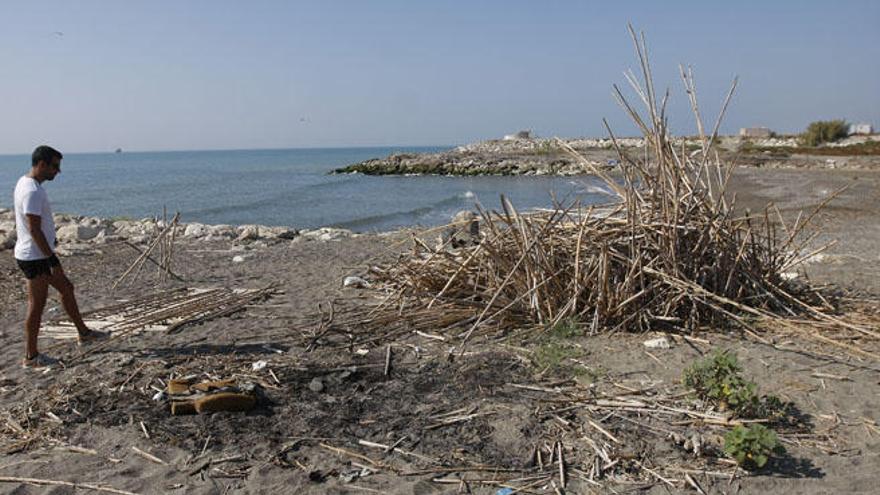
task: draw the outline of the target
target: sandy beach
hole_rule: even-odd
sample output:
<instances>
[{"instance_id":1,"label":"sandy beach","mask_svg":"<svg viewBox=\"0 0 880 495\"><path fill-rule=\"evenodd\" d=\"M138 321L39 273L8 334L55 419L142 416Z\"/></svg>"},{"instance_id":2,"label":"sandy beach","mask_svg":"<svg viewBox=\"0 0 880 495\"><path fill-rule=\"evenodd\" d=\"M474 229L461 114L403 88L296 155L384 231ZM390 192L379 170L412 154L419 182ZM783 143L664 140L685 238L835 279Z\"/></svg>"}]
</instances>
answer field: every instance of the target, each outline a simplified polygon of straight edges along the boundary
<instances>
[{"instance_id":1,"label":"sandy beach","mask_svg":"<svg viewBox=\"0 0 880 495\"><path fill-rule=\"evenodd\" d=\"M708 493L874 493L880 459L880 362L841 355L832 361L806 351L822 348L815 342L771 335L775 348L735 333L705 331L691 340L672 338L672 348L646 351L641 342L656 335L618 335L577 338L581 359L594 371L588 383L539 374L522 349L486 340L472 341L465 355L449 360L451 342L414 334L393 342L394 361L385 375L386 347L309 346L310 338L328 301L339 311L362 303L370 292L342 285L345 276L366 275L370 266L392 261L409 246L410 232L348 236L332 240L297 237L235 248L231 240L180 241L174 269L185 281L168 281L162 288L189 287L259 288L276 282L280 292L239 312L188 327L176 333L146 332L122 338L82 357L75 345L43 339L42 348L69 364L44 373L20 369L25 292L11 249L0 252L0 393L0 434L8 451L0 463L0 476L82 483L137 493L219 494L224 493L461 493L459 484L443 483L462 473L474 480L491 480L494 471L523 469L533 462L534 450L560 429L572 428L570 416L535 413L561 397L554 389L583 394L649 388L676 390L683 367L716 348L734 349L760 389L794 403L816 433L807 440L786 446L787 456L768 473L722 478L694 474L695 481ZM742 169L732 179L738 207L755 211L772 201L789 221L817 206L839 187L848 186L815 220L822 233L814 242L838 241L803 267L815 284L830 284L850 294L876 301L880 294L880 171L874 170ZM263 385L265 399L252 412L175 416L151 397L169 375L191 374L203 376L248 375ZM138 254L117 244L93 244L62 259L85 312L158 290L149 267L139 278L111 292L110 287ZM35 486L4 481L0 488L5 493L81 493L70 486ZM452 411L476 412L471 419L435 428L436 418ZM657 480L644 486L608 485L616 490L638 489L645 493L668 493L666 484ZM575 476L567 480L569 493L588 493L597 488ZM474 481L468 487L474 493L496 493L499 487ZM59 301L50 299L47 317L59 314ZM660 435L640 442L660 445L667 441ZM574 445L564 445L566 458L575 459ZM877 302L867 302L866 313L877 315ZM23 445L24 431L40 433ZM256 361L266 361L267 367L253 370ZM358 441L400 448L381 449ZM151 461L134 449L156 456Z\"/></svg>"},{"instance_id":2,"label":"sandy beach","mask_svg":"<svg viewBox=\"0 0 880 495\"><path fill-rule=\"evenodd\" d=\"M568 2L210 2L18 2L0 16L5 124L0 129L0 495L79 495L390 494L395 495L880 494L880 113L879 66L880 2L801 3L789 8L728 3Z\"/></svg>"}]
</instances>

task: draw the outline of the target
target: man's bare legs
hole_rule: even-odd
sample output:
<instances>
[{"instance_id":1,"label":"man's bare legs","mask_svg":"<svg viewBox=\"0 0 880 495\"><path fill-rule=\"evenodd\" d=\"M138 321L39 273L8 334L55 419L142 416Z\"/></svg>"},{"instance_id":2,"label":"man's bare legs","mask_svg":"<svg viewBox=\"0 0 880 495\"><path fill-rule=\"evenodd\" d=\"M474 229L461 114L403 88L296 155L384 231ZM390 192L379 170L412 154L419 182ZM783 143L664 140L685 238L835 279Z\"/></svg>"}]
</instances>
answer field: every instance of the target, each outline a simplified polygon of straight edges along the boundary
<instances>
[{"instance_id":1,"label":"man's bare legs","mask_svg":"<svg viewBox=\"0 0 880 495\"><path fill-rule=\"evenodd\" d=\"M37 342L42 313L45 306L47 297L50 277L46 275L41 275L35 278L27 280L27 287L28 307L25 323L26 351L25 358L30 359L34 357L38 354Z\"/></svg>"},{"instance_id":2,"label":"man's bare legs","mask_svg":"<svg viewBox=\"0 0 880 495\"><path fill-rule=\"evenodd\" d=\"M85 324L80 313L75 296L73 284L66 276L62 268L60 266L52 268L52 275L48 278L48 283L58 291L61 297L62 306L69 317L76 327L80 337L87 335L91 332Z\"/></svg>"},{"instance_id":3,"label":"man's bare legs","mask_svg":"<svg viewBox=\"0 0 880 495\"><path fill-rule=\"evenodd\" d=\"M45 307L48 295L48 289L50 285L58 291L61 297L62 306L70 319L76 326L81 342L89 337L93 338L105 336L99 332L93 332L85 325L78 307L72 282L67 278L63 270L59 267L54 267L50 275L40 275L36 278L27 280L28 308L25 323L26 351L25 358L29 360L38 354L38 337L43 311Z\"/></svg>"}]
</instances>

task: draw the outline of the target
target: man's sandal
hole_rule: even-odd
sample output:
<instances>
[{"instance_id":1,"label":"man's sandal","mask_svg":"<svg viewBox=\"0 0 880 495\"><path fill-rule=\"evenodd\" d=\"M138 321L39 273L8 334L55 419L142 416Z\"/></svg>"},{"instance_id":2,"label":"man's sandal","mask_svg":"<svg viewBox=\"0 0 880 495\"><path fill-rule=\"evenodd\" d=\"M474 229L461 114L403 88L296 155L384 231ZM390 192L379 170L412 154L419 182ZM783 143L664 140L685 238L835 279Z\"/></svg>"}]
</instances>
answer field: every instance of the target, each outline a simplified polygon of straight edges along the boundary
<instances>
[{"instance_id":1,"label":"man's sandal","mask_svg":"<svg viewBox=\"0 0 880 495\"><path fill-rule=\"evenodd\" d=\"M33 356L29 358L24 358L22 362L22 368L27 369L32 369L47 368L58 363L58 360L41 353L38 353Z\"/></svg>"}]
</instances>

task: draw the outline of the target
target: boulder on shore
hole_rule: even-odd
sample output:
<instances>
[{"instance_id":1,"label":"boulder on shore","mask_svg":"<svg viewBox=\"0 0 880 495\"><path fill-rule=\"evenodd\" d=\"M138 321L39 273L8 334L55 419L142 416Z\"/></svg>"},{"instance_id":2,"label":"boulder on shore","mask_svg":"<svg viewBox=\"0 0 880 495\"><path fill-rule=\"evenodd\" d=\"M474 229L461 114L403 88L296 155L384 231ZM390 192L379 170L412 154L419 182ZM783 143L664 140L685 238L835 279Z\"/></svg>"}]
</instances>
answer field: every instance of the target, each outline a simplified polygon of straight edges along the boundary
<instances>
[{"instance_id":1,"label":"boulder on shore","mask_svg":"<svg viewBox=\"0 0 880 495\"><path fill-rule=\"evenodd\" d=\"M468 210L464 210L457 213L452 219L451 224L442 231L438 243L437 249L455 249L480 243L479 219L474 212Z\"/></svg>"},{"instance_id":2,"label":"boulder on shore","mask_svg":"<svg viewBox=\"0 0 880 495\"><path fill-rule=\"evenodd\" d=\"M204 237L210 233L210 227L203 224L194 222L187 225L184 230L184 237L191 238L199 238Z\"/></svg>"},{"instance_id":3,"label":"boulder on shore","mask_svg":"<svg viewBox=\"0 0 880 495\"><path fill-rule=\"evenodd\" d=\"M261 234L261 229L259 225L243 225L238 227L236 241L240 242L243 241L253 241L259 239Z\"/></svg>"},{"instance_id":4,"label":"boulder on shore","mask_svg":"<svg viewBox=\"0 0 880 495\"><path fill-rule=\"evenodd\" d=\"M300 234L302 238L308 240L329 241L338 240L344 238L351 237L352 233L350 230L335 228L326 227L318 229L303 231Z\"/></svg>"},{"instance_id":5,"label":"boulder on shore","mask_svg":"<svg viewBox=\"0 0 880 495\"><path fill-rule=\"evenodd\" d=\"M56 237L59 242L63 242L74 243L82 241L87 241L95 238L101 230L95 227L73 224L67 224L57 229Z\"/></svg>"},{"instance_id":6,"label":"boulder on shore","mask_svg":"<svg viewBox=\"0 0 880 495\"><path fill-rule=\"evenodd\" d=\"M2 224L0 227L0 250L10 249L14 248L16 242L17 236L13 223L12 229L6 228L6 224Z\"/></svg>"},{"instance_id":7,"label":"boulder on shore","mask_svg":"<svg viewBox=\"0 0 880 495\"><path fill-rule=\"evenodd\" d=\"M237 235L236 229L230 225L222 224L217 225L209 226L209 236L219 238L235 238Z\"/></svg>"}]
</instances>

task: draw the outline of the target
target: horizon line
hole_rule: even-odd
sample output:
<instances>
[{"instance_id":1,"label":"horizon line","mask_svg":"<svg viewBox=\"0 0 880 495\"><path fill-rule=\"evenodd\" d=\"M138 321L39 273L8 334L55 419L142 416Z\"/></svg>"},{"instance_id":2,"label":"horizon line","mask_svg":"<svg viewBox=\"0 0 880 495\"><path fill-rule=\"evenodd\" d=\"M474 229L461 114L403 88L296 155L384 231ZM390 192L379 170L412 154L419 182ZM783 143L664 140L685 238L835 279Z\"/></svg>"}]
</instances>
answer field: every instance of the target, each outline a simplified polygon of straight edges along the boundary
<instances>
[{"instance_id":1,"label":"horizon line","mask_svg":"<svg viewBox=\"0 0 880 495\"><path fill-rule=\"evenodd\" d=\"M119 154L132 153L159 153L192 152L235 151L268 151L301 150L342 149L360 149L404 147L409 148L432 148L453 147L460 146L460 144L443 144L421 145L398 144L393 145L333 146L318 146L284 147L248 148L205 148L183 149L137 149L127 150L121 147ZM65 155L100 154L117 154L116 150L86 151L65 151L59 150ZM31 152L25 153L14 153L0 152L0 156L29 156Z\"/></svg>"}]
</instances>

